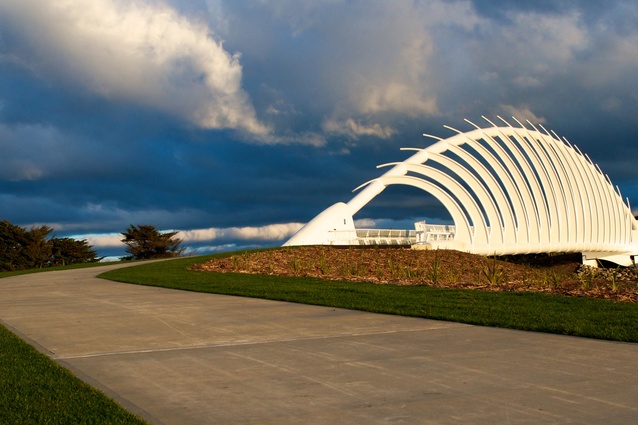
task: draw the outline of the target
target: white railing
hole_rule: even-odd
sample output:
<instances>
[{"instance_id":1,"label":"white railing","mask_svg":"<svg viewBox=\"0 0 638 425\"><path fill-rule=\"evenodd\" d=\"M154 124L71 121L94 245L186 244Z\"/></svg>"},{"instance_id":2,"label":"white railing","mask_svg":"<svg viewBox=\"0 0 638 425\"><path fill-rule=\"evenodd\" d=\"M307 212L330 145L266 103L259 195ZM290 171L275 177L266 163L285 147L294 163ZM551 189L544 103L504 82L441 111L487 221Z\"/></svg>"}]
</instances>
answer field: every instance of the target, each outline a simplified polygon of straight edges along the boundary
<instances>
[{"instance_id":1,"label":"white railing","mask_svg":"<svg viewBox=\"0 0 638 425\"><path fill-rule=\"evenodd\" d=\"M427 224L424 222L415 222L416 236L415 244L427 244L438 241L450 241L454 240L456 229L455 225L437 225Z\"/></svg>"},{"instance_id":2,"label":"white railing","mask_svg":"<svg viewBox=\"0 0 638 425\"><path fill-rule=\"evenodd\" d=\"M383 245L410 246L416 242L416 230L378 229L356 229L355 231L349 230L333 230L329 232L329 243L332 245Z\"/></svg>"},{"instance_id":3,"label":"white railing","mask_svg":"<svg viewBox=\"0 0 638 425\"><path fill-rule=\"evenodd\" d=\"M416 230L380 229L333 230L329 232L328 244L333 245L383 245L406 246L418 244L430 244L434 242L453 241L455 236L455 225L431 225L424 222L418 222L414 224Z\"/></svg>"}]
</instances>

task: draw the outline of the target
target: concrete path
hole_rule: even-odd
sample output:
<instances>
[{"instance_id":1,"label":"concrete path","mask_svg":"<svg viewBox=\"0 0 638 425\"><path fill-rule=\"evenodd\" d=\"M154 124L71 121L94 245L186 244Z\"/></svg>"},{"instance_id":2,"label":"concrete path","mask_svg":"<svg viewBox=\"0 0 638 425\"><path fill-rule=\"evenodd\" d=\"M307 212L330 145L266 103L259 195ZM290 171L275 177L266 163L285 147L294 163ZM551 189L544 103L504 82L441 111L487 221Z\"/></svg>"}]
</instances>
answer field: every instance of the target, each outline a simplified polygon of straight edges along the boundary
<instances>
[{"instance_id":1,"label":"concrete path","mask_svg":"<svg viewBox=\"0 0 638 425\"><path fill-rule=\"evenodd\" d=\"M0 322L135 413L156 424L545 424L638 424L638 344L627 344L474 326L253 299L186 292L124 284L97 279L94 275L117 266L25 275L0 280Z\"/></svg>"}]
</instances>

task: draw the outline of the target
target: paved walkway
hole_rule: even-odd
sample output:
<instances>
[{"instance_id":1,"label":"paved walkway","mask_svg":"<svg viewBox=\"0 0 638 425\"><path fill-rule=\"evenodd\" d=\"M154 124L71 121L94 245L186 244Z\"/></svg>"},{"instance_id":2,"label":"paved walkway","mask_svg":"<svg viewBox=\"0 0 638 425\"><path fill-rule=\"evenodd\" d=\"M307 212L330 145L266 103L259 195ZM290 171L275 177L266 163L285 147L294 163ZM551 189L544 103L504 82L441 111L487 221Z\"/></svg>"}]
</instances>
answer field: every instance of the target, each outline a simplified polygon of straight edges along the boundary
<instances>
[{"instance_id":1,"label":"paved walkway","mask_svg":"<svg viewBox=\"0 0 638 425\"><path fill-rule=\"evenodd\" d=\"M0 321L88 382L101 389L130 410L157 424L530 424L555 423L623 424L638 423L638 345L515 331L253 299L178 291L110 282L94 278L97 273L117 266L25 275L0 280Z\"/></svg>"}]
</instances>

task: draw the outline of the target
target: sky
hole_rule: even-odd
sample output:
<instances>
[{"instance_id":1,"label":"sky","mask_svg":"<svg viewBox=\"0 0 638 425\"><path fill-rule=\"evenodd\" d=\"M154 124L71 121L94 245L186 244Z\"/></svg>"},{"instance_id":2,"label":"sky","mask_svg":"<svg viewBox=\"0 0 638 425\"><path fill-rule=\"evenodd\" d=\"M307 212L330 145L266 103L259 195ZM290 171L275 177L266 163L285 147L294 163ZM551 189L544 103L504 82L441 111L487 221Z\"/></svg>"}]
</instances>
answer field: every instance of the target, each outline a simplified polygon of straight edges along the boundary
<instances>
[{"instance_id":1,"label":"sky","mask_svg":"<svg viewBox=\"0 0 638 425\"><path fill-rule=\"evenodd\" d=\"M50 225L57 236L87 239L102 256L125 255L120 234L130 225L152 224L162 231L178 230L189 252L200 254L280 245L305 223L333 203L351 200L355 187L384 173L375 166L409 157L400 147L426 147L433 142L422 133L446 137L455 134L442 126L471 130L464 118L488 126L481 116L525 119L552 129L588 154L638 208L638 3L634 0L596 2L571 0L506 1L380 0L90 0L0 0L0 218L21 226ZM420 190L395 186L385 190L354 217L359 227L412 228L412 221L446 222L450 217L440 203Z\"/></svg>"}]
</instances>

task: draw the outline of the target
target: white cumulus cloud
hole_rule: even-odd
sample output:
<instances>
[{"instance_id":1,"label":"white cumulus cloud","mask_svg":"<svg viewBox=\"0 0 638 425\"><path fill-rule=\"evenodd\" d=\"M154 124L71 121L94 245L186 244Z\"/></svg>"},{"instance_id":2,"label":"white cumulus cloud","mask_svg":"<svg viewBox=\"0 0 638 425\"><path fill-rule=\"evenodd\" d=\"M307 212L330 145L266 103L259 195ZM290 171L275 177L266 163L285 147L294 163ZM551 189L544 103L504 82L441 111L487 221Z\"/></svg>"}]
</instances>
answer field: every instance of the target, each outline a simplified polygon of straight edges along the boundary
<instances>
[{"instance_id":1,"label":"white cumulus cloud","mask_svg":"<svg viewBox=\"0 0 638 425\"><path fill-rule=\"evenodd\" d=\"M106 234L96 235L74 236L75 240L76 239L82 240L83 239L87 241L89 245L97 248L114 247L120 247L125 245L120 240L124 237L119 233L117 234Z\"/></svg>"},{"instance_id":2,"label":"white cumulus cloud","mask_svg":"<svg viewBox=\"0 0 638 425\"><path fill-rule=\"evenodd\" d=\"M180 231L177 236L188 242L222 240L255 240L260 241L279 240L283 240L290 237L304 225L300 223L288 223L284 224L274 224L257 227L242 227L216 228L198 229L186 231Z\"/></svg>"},{"instance_id":3,"label":"white cumulus cloud","mask_svg":"<svg viewBox=\"0 0 638 425\"><path fill-rule=\"evenodd\" d=\"M82 87L110 99L128 101L158 109L183 118L203 128L233 128L259 135L267 134L270 130L258 120L246 92L241 88L242 72L238 54L227 53L220 41L215 39L207 25L182 16L174 9L158 1L81 0L3 0L0 4L0 24L22 41L21 49L6 54L39 76Z\"/></svg>"},{"instance_id":4,"label":"white cumulus cloud","mask_svg":"<svg viewBox=\"0 0 638 425\"><path fill-rule=\"evenodd\" d=\"M385 139L390 138L395 133L394 129L388 126L383 126L377 123L367 124L366 124L351 118L341 121L336 119L331 119L324 121L322 128L328 133L333 134L345 135L351 138L356 139L362 136L373 136Z\"/></svg>"},{"instance_id":5,"label":"white cumulus cloud","mask_svg":"<svg viewBox=\"0 0 638 425\"><path fill-rule=\"evenodd\" d=\"M282 224L272 224L263 226L249 227L211 228L189 230L185 231L178 231L176 237L182 239L184 243L195 242L234 241L246 241L250 242L273 241L283 241L290 237L303 226L303 223L286 223ZM79 235L73 237L77 239L86 239L90 245L101 248L110 247L118 247L123 246L121 240L123 236L119 233L113 233L109 234L101 234Z\"/></svg>"},{"instance_id":6,"label":"white cumulus cloud","mask_svg":"<svg viewBox=\"0 0 638 425\"><path fill-rule=\"evenodd\" d=\"M500 105L498 108L499 112L503 115L506 120L510 121L508 117L514 117L523 122L527 120L534 124L544 124L548 121L543 117L539 117L530 109L529 105L521 105L517 106L509 105Z\"/></svg>"}]
</instances>

